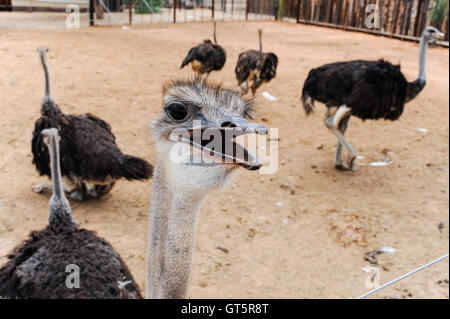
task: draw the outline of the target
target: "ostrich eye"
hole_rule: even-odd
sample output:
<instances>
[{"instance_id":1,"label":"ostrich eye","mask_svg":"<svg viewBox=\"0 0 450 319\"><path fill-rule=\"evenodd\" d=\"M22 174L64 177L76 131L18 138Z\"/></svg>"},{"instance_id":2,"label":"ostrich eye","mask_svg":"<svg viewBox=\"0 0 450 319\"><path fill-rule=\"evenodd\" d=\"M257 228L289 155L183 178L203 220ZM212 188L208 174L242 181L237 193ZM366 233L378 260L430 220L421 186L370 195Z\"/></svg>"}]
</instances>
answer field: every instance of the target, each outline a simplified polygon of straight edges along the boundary
<instances>
[{"instance_id":1,"label":"ostrich eye","mask_svg":"<svg viewBox=\"0 0 450 319\"><path fill-rule=\"evenodd\" d=\"M173 121L179 122L185 120L188 116L188 110L186 106L180 103L170 103L166 108L166 112Z\"/></svg>"}]
</instances>

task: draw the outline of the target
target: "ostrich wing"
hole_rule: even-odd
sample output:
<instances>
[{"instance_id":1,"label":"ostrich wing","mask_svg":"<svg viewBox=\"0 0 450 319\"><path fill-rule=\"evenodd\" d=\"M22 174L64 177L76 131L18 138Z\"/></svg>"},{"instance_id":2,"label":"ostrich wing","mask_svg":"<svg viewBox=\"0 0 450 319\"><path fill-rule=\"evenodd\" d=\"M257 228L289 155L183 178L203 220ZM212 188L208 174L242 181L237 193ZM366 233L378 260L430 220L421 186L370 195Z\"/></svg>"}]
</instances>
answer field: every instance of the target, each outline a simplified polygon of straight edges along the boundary
<instances>
[{"instance_id":1,"label":"ostrich wing","mask_svg":"<svg viewBox=\"0 0 450 319\"><path fill-rule=\"evenodd\" d=\"M261 52L254 50L250 50L242 53L239 56L235 71L239 84L245 81L249 77L252 70L259 68L261 69L264 61L263 55Z\"/></svg>"},{"instance_id":2,"label":"ostrich wing","mask_svg":"<svg viewBox=\"0 0 450 319\"><path fill-rule=\"evenodd\" d=\"M187 55L183 61L181 65L181 69L182 68L194 60L196 55L196 51L197 47L194 47L190 49Z\"/></svg>"},{"instance_id":3,"label":"ostrich wing","mask_svg":"<svg viewBox=\"0 0 450 319\"><path fill-rule=\"evenodd\" d=\"M382 118L391 120L395 120L399 118L403 111L405 100L407 81L401 73L399 67L383 61L380 61L371 67L366 69L361 75L354 85L351 92L344 103L351 108L353 114L363 119L377 119Z\"/></svg>"},{"instance_id":4,"label":"ostrich wing","mask_svg":"<svg viewBox=\"0 0 450 319\"><path fill-rule=\"evenodd\" d=\"M76 176L81 176L85 179L92 181L103 181L109 177L116 179L122 176L121 164L124 156L116 144L115 137L111 131L109 124L102 120L90 114L69 117L73 131L73 139L72 143L74 150L74 156L78 165L76 166L77 172Z\"/></svg>"}]
</instances>

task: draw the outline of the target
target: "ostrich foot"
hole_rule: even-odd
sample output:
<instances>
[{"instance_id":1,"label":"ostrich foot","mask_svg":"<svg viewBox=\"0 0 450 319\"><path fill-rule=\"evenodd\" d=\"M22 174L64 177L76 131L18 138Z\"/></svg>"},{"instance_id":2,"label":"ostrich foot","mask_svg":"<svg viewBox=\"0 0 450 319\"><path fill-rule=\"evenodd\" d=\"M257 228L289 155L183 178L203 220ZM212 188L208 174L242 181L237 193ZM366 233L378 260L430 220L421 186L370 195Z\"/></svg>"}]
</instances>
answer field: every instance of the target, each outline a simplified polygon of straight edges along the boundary
<instances>
[{"instance_id":1,"label":"ostrich foot","mask_svg":"<svg viewBox=\"0 0 450 319\"><path fill-rule=\"evenodd\" d=\"M85 197L84 199L83 192L79 190L74 190L76 191L71 192L69 195L70 198L75 199L81 202L82 201L84 201Z\"/></svg>"},{"instance_id":2,"label":"ostrich foot","mask_svg":"<svg viewBox=\"0 0 450 319\"><path fill-rule=\"evenodd\" d=\"M335 166L336 169L342 171L352 171L356 172L358 169L358 168L354 162L356 156L354 156L349 159L347 164L340 163L336 163Z\"/></svg>"},{"instance_id":3,"label":"ostrich foot","mask_svg":"<svg viewBox=\"0 0 450 319\"><path fill-rule=\"evenodd\" d=\"M33 191L37 193L52 192L53 190L53 186L48 184L44 182L38 185L33 185L32 187Z\"/></svg>"},{"instance_id":4,"label":"ostrich foot","mask_svg":"<svg viewBox=\"0 0 450 319\"><path fill-rule=\"evenodd\" d=\"M87 183L85 183L86 191L89 196L94 198L98 198L99 196L97 191L96 190L95 184L94 187L92 187Z\"/></svg>"},{"instance_id":5,"label":"ostrich foot","mask_svg":"<svg viewBox=\"0 0 450 319\"><path fill-rule=\"evenodd\" d=\"M356 164L355 163L356 156L352 156L349 160L347 165L351 171L357 171L358 169Z\"/></svg>"}]
</instances>

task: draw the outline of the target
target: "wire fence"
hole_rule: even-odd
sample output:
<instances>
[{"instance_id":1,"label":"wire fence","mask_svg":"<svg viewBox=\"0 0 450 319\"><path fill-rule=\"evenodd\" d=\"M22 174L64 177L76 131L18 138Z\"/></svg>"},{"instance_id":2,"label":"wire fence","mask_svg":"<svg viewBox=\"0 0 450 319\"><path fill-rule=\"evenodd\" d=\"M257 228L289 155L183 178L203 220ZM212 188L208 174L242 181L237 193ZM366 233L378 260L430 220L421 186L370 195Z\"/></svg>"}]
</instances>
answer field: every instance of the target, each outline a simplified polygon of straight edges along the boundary
<instances>
[{"instance_id":1,"label":"wire fence","mask_svg":"<svg viewBox=\"0 0 450 319\"><path fill-rule=\"evenodd\" d=\"M234 21L257 20L275 20L276 16L266 8L262 6L257 10L248 11L248 5L249 1L245 0L138 0L129 1L127 0L94 0L93 24L98 25L131 24L137 25L142 24L165 23L180 23L206 21Z\"/></svg>"},{"instance_id":2,"label":"wire fence","mask_svg":"<svg viewBox=\"0 0 450 319\"><path fill-rule=\"evenodd\" d=\"M401 280L414 274L431 266L432 265L437 263L449 257L449 253L447 253L447 254L436 259L428 263L409 272L383 285L368 292L356 298L357 299L363 299L375 293L384 289Z\"/></svg>"}]
</instances>

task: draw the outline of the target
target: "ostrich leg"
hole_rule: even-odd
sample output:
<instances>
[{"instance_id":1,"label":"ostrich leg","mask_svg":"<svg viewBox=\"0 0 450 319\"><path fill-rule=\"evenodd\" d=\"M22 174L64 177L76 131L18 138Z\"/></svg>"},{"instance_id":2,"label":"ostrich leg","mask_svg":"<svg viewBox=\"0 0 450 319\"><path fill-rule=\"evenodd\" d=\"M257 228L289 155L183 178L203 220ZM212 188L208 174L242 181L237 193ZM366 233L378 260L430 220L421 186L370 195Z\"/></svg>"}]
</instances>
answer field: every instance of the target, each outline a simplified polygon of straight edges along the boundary
<instances>
[{"instance_id":1,"label":"ostrich leg","mask_svg":"<svg viewBox=\"0 0 450 319\"><path fill-rule=\"evenodd\" d=\"M83 201L84 199L82 192L72 185L72 187L67 186L66 182L63 182L63 189L64 191L70 198L75 199L79 201ZM37 185L33 185L32 188L36 193L53 192L53 186L48 184L44 182Z\"/></svg>"},{"instance_id":2,"label":"ostrich leg","mask_svg":"<svg viewBox=\"0 0 450 319\"><path fill-rule=\"evenodd\" d=\"M350 115L350 108L342 104L338 109L334 115L326 119L325 123L328 128L334 133L338 140L339 144L341 144L347 149L350 154L350 158L348 164L348 170L354 169L353 164L354 160L356 157L356 153L352 146L348 144L343 135L337 128L342 119ZM342 168L345 169L343 165Z\"/></svg>"},{"instance_id":3,"label":"ostrich leg","mask_svg":"<svg viewBox=\"0 0 450 319\"><path fill-rule=\"evenodd\" d=\"M37 185L33 185L32 188L34 192L38 193L49 192L53 192L53 187L47 183L44 182Z\"/></svg>"},{"instance_id":4,"label":"ostrich leg","mask_svg":"<svg viewBox=\"0 0 450 319\"><path fill-rule=\"evenodd\" d=\"M348 167L342 164L342 155L341 157L342 149L342 142L338 141L335 158L335 167L340 170L344 170L349 169ZM343 136L348 126L348 122L351 116L347 116L343 118L339 124L339 131L340 131Z\"/></svg>"},{"instance_id":5,"label":"ostrich leg","mask_svg":"<svg viewBox=\"0 0 450 319\"><path fill-rule=\"evenodd\" d=\"M53 192L53 187L52 185L45 182L43 182L37 185L33 185L32 188L36 193ZM63 188L65 193L69 193L73 191L75 187L71 187L67 186L67 182L65 181L63 181Z\"/></svg>"},{"instance_id":6,"label":"ostrich leg","mask_svg":"<svg viewBox=\"0 0 450 319\"><path fill-rule=\"evenodd\" d=\"M248 80L245 81L240 84L241 89L243 92L243 94L247 94L249 89L249 87Z\"/></svg>"}]
</instances>

